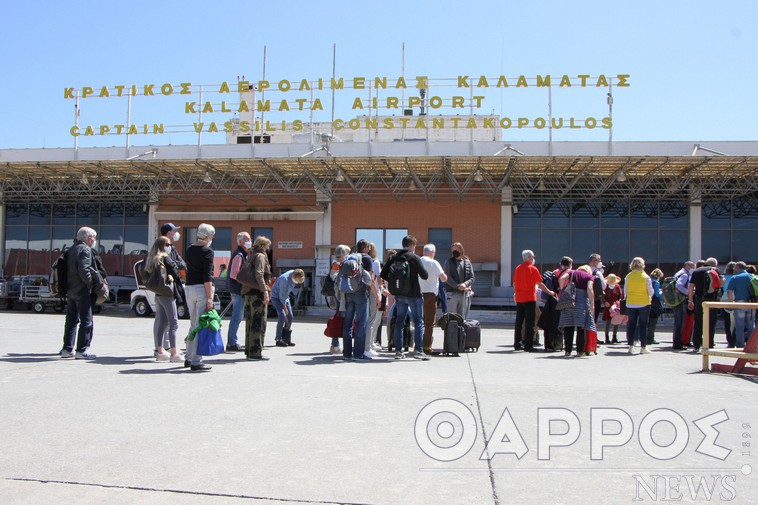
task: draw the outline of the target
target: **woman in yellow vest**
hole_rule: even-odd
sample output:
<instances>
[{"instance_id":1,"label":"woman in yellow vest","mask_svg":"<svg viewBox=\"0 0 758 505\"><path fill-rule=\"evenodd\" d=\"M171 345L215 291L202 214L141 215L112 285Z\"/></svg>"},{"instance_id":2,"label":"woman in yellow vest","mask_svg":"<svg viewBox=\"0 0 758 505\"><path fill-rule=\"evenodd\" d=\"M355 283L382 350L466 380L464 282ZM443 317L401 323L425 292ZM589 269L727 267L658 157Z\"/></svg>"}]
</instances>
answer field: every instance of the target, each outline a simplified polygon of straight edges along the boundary
<instances>
[{"instance_id":1,"label":"woman in yellow vest","mask_svg":"<svg viewBox=\"0 0 758 505\"><path fill-rule=\"evenodd\" d=\"M635 340L640 340L642 354L651 352L647 349L647 331L651 305L651 298L654 292L651 279L644 271L645 263L641 257L635 257L630 264L631 272L626 276L624 286L624 297L626 301L627 315L629 319L627 323L627 341L629 354L633 354Z\"/></svg>"}]
</instances>

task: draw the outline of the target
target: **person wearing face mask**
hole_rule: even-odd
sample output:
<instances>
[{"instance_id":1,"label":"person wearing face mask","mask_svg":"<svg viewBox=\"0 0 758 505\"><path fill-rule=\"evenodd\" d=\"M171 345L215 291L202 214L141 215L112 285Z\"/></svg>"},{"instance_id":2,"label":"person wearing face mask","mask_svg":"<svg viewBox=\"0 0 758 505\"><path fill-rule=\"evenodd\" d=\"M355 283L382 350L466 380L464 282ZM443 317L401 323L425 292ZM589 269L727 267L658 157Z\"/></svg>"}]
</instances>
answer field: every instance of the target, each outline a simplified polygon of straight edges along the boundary
<instances>
[{"instance_id":1,"label":"person wearing face mask","mask_svg":"<svg viewBox=\"0 0 758 505\"><path fill-rule=\"evenodd\" d=\"M469 259L465 254L463 246L459 241L451 245L452 256L445 261L444 268L444 272L448 278L445 284L447 299L447 311L459 314L466 320L468 312L470 304L467 298L471 293L475 278L472 264Z\"/></svg>"},{"instance_id":2,"label":"person wearing face mask","mask_svg":"<svg viewBox=\"0 0 758 505\"><path fill-rule=\"evenodd\" d=\"M179 271L187 272L187 265L181 256L178 251L177 244L181 237L179 230L182 228L171 223L166 223L161 226L161 235L169 239L170 244L167 249L169 258L175 263ZM183 307L185 315L189 313L184 285L178 278L177 281L173 283L174 287L174 297L177 307ZM167 331L164 340L164 348L171 343Z\"/></svg>"},{"instance_id":3,"label":"person wearing face mask","mask_svg":"<svg viewBox=\"0 0 758 505\"><path fill-rule=\"evenodd\" d=\"M266 254L272 242L267 237L259 236L255 239L248 259L246 267L251 269L255 278L255 283L245 295L245 303L249 310L249 318L246 322L246 345L247 359L263 361L270 359L262 354L267 324L267 309L270 302L269 288L271 279L271 272L267 254Z\"/></svg>"},{"instance_id":4,"label":"person wearing face mask","mask_svg":"<svg viewBox=\"0 0 758 505\"><path fill-rule=\"evenodd\" d=\"M203 223L198 226L197 233L197 241L187 249L187 283L186 290L191 322L190 328L198 327L200 317L204 312L214 309L212 279L214 263L214 252L211 248L212 242L215 235L215 228L209 224ZM206 371L212 368L202 362L202 356L197 354L198 337L187 342L185 367L189 367L194 371Z\"/></svg>"},{"instance_id":5,"label":"person wearing face mask","mask_svg":"<svg viewBox=\"0 0 758 505\"><path fill-rule=\"evenodd\" d=\"M65 257L67 269L66 286L66 314L63 341L63 346L60 352L61 358L91 359L97 358L89 350L93 336L93 308L96 298L94 290L97 286L99 275L93 255L93 249L96 244L96 232L91 228L83 227L78 230L73 246L66 250ZM76 347L74 347L76 335Z\"/></svg>"},{"instance_id":6,"label":"person wearing face mask","mask_svg":"<svg viewBox=\"0 0 758 505\"><path fill-rule=\"evenodd\" d=\"M229 264L227 281L232 301L232 313L228 327L226 352L235 352L244 351L244 346L239 345L237 333L244 314L244 301L242 293L242 285L236 280L241 267L247 262L248 252L252 247L251 235L244 231L237 234L237 247L231 256Z\"/></svg>"}]
</instances>

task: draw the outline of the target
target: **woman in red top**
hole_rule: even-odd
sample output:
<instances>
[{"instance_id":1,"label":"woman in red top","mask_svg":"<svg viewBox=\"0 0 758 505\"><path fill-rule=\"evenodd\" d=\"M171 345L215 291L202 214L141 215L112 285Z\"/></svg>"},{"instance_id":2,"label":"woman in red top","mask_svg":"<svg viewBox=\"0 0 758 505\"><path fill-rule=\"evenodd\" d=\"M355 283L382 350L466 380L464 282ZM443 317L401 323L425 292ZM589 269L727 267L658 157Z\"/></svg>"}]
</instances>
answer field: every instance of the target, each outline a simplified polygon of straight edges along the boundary
<instances>
[{"instance_id":1,"label":"woman in red top","mask_svg":"<svg viewBox=\"0 0 758 505\"><path fill-rule=\"evenodd\" d=\"M606 282L607 286L603 295L603 300L604 308L602 318L605 323L605 344L618 343L617 334L619 325L615 324L612 324L612 318L611 309L615 304L619 303L623 296L623 292L619 284L620 278L613 274L609 274L606 278ZM609 339L609 332L611 324L613 327L613 332L612 343Z\"/></svg>"}]
</instances>

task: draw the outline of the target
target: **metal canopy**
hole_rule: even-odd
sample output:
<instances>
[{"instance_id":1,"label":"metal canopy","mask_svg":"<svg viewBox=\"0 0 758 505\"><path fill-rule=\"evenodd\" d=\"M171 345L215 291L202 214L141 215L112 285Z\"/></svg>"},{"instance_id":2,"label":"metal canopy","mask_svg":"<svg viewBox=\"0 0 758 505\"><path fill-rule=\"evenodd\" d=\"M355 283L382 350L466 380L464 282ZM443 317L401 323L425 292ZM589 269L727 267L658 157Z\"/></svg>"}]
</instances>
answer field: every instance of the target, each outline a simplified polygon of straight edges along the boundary
<instances>
[{"instance_id":1,"label":"metal canopy","mask_svg":"<svg viewBox=\"0 0 758 505\"><path fill-rule=\"evenodd\" d=\"M548 202L634 199L639 200L688 201L758 200L758 156L452 156L342 157L322 157L191 159L147 159L96 161L36 162L10 161L0 165L0 197L3 202L118 201L158 202L167 195L185 200L231 198L246 203L258 198L274 203L285 197L311 204L354 199L370 200L391 198L433 201L447 199L501 201L504 188L511 187L513 201L535 200Z\"/></svg>"}]
</instances>

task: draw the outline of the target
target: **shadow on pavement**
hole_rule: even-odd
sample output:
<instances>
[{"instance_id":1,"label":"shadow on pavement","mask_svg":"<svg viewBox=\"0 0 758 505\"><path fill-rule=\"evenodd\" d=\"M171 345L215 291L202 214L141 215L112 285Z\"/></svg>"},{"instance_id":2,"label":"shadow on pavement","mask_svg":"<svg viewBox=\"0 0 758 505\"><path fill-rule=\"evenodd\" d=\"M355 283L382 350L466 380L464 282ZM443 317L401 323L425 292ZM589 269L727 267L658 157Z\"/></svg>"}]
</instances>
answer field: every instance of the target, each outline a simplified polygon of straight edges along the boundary
<instances>
[{"instance_id":1,"label":"shadow on pavement","mask_svg":"<svg viewBox=\"0 0 758 505\"><path fill-rule=\"evenodd\" d=\"M40 353L18 354L10 353L1 358L0 357L0 362L19 363L36 363L48 361L57 361L62 359L59 353Z\"/></svg>"}]
</instances>

